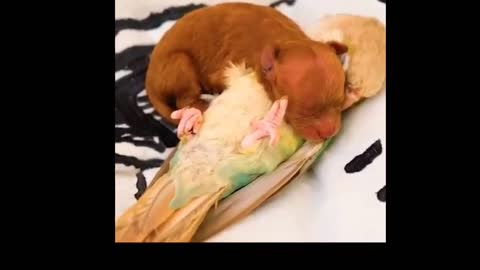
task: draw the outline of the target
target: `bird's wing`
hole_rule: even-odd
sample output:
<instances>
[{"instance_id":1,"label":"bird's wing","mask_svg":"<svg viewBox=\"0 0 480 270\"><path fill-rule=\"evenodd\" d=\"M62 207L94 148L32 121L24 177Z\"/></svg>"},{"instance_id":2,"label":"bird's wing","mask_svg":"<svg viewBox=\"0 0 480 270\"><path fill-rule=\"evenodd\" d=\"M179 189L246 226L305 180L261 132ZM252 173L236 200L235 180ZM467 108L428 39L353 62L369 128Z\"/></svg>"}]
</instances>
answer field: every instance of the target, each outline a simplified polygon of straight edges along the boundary
<instances>
[{"instance_id":1,"label":"bird's wing","mask_svg":"<svg viewBox=\"0 0 480 270\"><path fill-rule=\"evenodd\" d=\"M297 151L292 157L283 163L274 171L258 178L254 181L231 195L220 202L218 207L211 209L195 235L192 241L204 241L227 227L236 221L247 215L263 203L288 183L304 172L313 162L325 147L327 143L314 144L307 142L304 146Z\"/></svg>"}]
</instances>

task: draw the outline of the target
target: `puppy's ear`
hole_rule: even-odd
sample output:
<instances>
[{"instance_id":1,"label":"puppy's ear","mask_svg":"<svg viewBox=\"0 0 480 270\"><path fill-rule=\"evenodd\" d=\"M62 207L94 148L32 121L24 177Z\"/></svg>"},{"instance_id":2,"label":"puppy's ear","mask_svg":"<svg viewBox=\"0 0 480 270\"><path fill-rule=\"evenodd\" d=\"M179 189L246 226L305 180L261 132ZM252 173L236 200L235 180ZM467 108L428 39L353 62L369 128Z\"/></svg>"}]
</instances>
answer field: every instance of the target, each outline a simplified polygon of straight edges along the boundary
<instances>
[{"instance_id":1,"label":"puppy's ear","mask_svg":"<svg viewBox=\"0 0 480 270\"><path fill-rule=\"evenodd\" d=\"M337 55L341 55L347 52L348 52L348 46L342 43L335 41L329 41L325 43L335 50L335 51Z\"/></svg>"},{"instance_id":2,"label":"puppy's ear","mask_svg":"<svg viewBox=\"0 0 480 270\"><path fill-rule=\"evenodd\" d=\"M269 80L273 79L274 75L275 67L277 62L279 51L279 50L278 46L272 45L268 45L262 50L261 57L261 64L262 70L265 75Z\"/></svg>"}]
</instances>

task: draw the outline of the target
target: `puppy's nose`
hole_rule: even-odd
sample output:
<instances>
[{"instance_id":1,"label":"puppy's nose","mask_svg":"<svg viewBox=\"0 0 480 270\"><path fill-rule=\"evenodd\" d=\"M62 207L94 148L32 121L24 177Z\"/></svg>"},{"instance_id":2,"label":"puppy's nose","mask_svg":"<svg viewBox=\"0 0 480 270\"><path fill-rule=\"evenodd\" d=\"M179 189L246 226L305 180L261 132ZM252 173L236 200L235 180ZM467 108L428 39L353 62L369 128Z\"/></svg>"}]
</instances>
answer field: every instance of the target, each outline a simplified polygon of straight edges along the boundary
<instances>
[{"instance_id":1,"label":"puppy's nose","mask_svg":"<svg viewBox=\"0 0 480 270\"><path fill-rule=\"evenodd\" d=\"M329 124L325 123L326 124L320 125L317 128L317 132L318 136L322 139L328 139L334 136L338 133L339 129L338 125L333 124Z\"/></svg>"}]
</instances>

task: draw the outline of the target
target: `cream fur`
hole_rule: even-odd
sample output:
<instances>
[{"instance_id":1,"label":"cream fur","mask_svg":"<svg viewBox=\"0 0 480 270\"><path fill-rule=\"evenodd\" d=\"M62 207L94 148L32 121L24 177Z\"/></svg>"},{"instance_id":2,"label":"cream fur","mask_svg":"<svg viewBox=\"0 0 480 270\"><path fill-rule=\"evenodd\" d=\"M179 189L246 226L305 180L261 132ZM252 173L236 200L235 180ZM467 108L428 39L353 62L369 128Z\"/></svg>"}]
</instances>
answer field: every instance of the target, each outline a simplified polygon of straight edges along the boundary
<instances>
[{"instance_id":1,"label":"cream fur","mask_svg":"<svg viewBox=\"0 0 480 270\"><path fill-rule=\"evenodd\" d=\"M344 43L349 47L349 54L350 58L347 76L348 83L354 88L360 89L361 97L371 97L378 93L383 87L386 77L386 26L376 18L363 16L342 14L324 16L316 25L307 30L308 35L315 40L326 41L332 40Z\"/></svg>"}]
</instances>

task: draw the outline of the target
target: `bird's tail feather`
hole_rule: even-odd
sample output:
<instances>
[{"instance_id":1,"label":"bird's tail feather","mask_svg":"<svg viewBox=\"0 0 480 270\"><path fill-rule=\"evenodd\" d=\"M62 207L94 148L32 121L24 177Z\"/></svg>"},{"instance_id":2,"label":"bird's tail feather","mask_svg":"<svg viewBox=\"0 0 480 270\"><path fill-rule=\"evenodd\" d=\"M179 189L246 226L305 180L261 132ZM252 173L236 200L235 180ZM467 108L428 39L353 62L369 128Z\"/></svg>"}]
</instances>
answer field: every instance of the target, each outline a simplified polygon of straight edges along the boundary
<instances>
[{"instance_id":1,"label":"bird's tail feather","mask_svg":"<svg viewBox=\"0 0 480 270\"><path fill-rule=\"evenodd\" d=\"M141 242L153 230L160 224L164 222L173 214L174 210L169 207L170 202L173 198L175 194L175 189L174 184L169 175L170 174L165 174L141 196L137 202L119 217L116 224L115 235L116 242Z\"/></svg>"},{"instance_id":2,"label":"bird's tail feather","mask_svg":"<svg viewBox=\"0 0 480 270\"><path fill-rule=\"evenodd\" d=\"M194 199L187 205L175 211L173 215L149 235L145 238L144 242L190 242L201 223L202 223L208 212L221 198L225 188L221 188L217 192L201 196Z\"/></svg>"},{"instance_id":3,"label":"bird's tail feather","mask_svg":"<svg viewBox=\"0 0 480 270\"><path fill-rule=\"evenodd\" d=\"M175 186L168 172L159 178L142 196L137 203L127 210L118 220L116 226L116 242L189 242L210 209L214 205L220 200L224 190L223 187L216 192L200 196L194 199L184 207L176 210L170 207L170 203L175 195Z\"/></svg>"}]
</instances>

